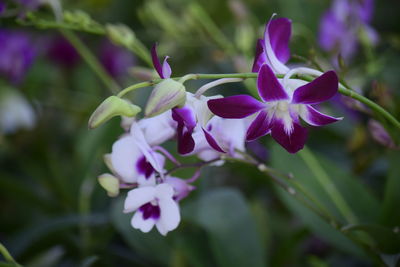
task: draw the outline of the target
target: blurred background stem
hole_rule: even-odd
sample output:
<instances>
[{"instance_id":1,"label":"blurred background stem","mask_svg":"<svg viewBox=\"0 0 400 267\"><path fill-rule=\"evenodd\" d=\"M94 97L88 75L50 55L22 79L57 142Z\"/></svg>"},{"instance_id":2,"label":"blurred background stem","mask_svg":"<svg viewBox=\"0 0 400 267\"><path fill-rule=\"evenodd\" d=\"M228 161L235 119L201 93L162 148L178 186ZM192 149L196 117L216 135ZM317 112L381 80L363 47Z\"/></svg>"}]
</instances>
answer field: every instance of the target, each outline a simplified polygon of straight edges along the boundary
<instances>
[{"instance_id":1,"label":"blurred background stem","mask_svg":"<svg viewBox=\"0 0 400 267\"><path fill-rule=\"evenodd\" d=\"M80 40L76 34L69 30L61 29L60 31L65 38L71 43L86 62L93 71L104 84L110 91L112 94L117 93L120 87L112 77L110 76L97 59L81 40Z\"/></svg>"}]
</instances>

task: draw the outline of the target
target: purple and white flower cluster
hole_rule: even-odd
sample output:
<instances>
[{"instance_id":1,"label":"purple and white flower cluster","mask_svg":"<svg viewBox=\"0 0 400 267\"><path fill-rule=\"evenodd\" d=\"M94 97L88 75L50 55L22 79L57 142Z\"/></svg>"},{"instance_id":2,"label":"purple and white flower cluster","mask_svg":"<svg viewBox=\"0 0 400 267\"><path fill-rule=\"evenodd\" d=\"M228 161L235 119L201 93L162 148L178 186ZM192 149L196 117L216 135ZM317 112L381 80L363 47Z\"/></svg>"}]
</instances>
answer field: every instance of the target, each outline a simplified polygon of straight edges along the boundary
<instances>
[{"instance_id":1,"label":"purple and white flower cluster","mask_svg":"<svg viewBox=\"0 0 400 267\"><path fill-rule=\"evenodd\" d=\"M243 158L246 141L252 141L268 134L290 153L295 153L304 147L307 137L307 128L301 125L301 120L313 126L321 126L341 120L321 113L313 106L334 97L338 89L338 77L334 71L323 72L303 67L291 69L286 63L290 59L289 44L291 32L291 20L284 18L272 19L267 24L263 39L258 40L253 68L253 72L258 73L257 84L260 101L248 95L239 95L224 97L220 95L206 96L198 93L194 94L186 92L182 84L171 79L172 70L168 62L168 56L160 63L155 45L151 52L155 69L163 81L156 86L150 98L157 99L156 104L149 100L149 114L156 114L138 121L123 119L124 129L130 128L129 132L120 137L114 144L111 153L105 157L106 162L113 174L104 174L99 179L103 186L114 195L118 194L120 188L130 188L125 203L124 212L135 212L131 221L132 227L148 233L155 225L159 232L164 235L178 226L180 220L179 201L186 197L195 187L190 184L198 178L198 172L191 178L186 180L171 176L165 168L167 159L179 166L179 162L165 149L160 145L176 136L177 142L177 151L184 156L196 156L207 164L222 165L226 158ZM314 80L307 82L296 77L303 74L315 76ZM167 91L161 89L160 84L165 84ZM185 97L182 102L182 89ZM168 107L165 112L163 105Z\"/></svg>"}]
</instances>

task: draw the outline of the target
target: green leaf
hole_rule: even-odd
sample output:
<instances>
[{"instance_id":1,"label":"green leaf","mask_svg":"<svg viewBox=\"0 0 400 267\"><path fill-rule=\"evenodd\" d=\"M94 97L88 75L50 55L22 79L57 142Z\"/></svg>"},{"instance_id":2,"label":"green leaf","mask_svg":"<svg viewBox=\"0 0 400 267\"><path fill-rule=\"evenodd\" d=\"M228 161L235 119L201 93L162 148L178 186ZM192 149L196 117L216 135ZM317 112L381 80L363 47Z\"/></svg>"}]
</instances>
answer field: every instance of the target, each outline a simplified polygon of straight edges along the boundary
<instances>
[{"instance_id":1,"label":"green leaf","mask_svg":"<svg viewBox=\"0 0 400 267\"><path fill-rule=\"evenodd\" d=\"M363 185L341 168L321 155L316 155L320 166L329 177L329 181L334 185L347 203L358 220L365 222L377 222L379 214L379 205L377 201ZM274 168L293 174L296 181L304 187L307 192L315 198L334 216L340 221L344 221L344 219L328 195L325 190L317 180L316 175L298 154L289 154L281 148L276 145L271 150L271 163ZM351 253L360 256L365 254L359 248L342 233L323 221L320 217L297 201L291 196L282 190L278 190L279 195L284 202L295 215L300 217L305 224L321 238L337 248Z\"/></svg>"},{"instance_id":2,"label":"green leaf","mask_svg":"<svg viewBox=\"0 0 400 267\"><path fill-rule=\"evenodd\" d=\"M210 245L215 257L218 266L265 266L266 262L265 252L265 248L260 239L259 234L256 230L256 225L251 215L250 210L243 196L236 190L225 188L212 189L201 195L198 200L194 220L206 230L209 235Z\"/></svg>"},{"instance_id":3,"label":"green leaf","mask_svg":"<svg viewBox=\"0 0 400 267\"><path fill-rule=\"evenodd\" d=\"M389 162L389 168L388 175L385 188L383 204L381 215L381 222L391 227L400 226L399 206L400 204L400 178L399 171L400 153L396 151L392 151L388 156Z\"/></svg>"},{"instance_id":4,"label":"green leaf","mask_svg":"<svg viewBox=\"0 0 400 267\"><path fill-rule=\"evenodd\" d=\"M124 196L117 198L113 204L111 210L111 218L112 222L122 237L132 249L140 255L149 259L158 264L167 265L171 261L172 249L170 242L170 236L174 234L174 232L169 233L167 238L158 233L156 229L154 229L148 233L143 233L139 230L132 228L130 221L133 215L132 213L128 214L123 214Z\"/></svg>"},{"instance_id":5,"label":"green leaf","mask_svg":"<svg viewBox=\"0 0 400 267\"><path fill-rule=\"evenodd\" d=\"M382 253L389 254L394 254L400 252L400 234L398 230L392 229L387 228L379 225L373 224L361 224L357 225L353 225L343 228L343 231L350 231L352 232L357 231L361 231L367 233L371 237L372 241L372 245L373 249L377 250Z\"/></svg>"}]
</instances>

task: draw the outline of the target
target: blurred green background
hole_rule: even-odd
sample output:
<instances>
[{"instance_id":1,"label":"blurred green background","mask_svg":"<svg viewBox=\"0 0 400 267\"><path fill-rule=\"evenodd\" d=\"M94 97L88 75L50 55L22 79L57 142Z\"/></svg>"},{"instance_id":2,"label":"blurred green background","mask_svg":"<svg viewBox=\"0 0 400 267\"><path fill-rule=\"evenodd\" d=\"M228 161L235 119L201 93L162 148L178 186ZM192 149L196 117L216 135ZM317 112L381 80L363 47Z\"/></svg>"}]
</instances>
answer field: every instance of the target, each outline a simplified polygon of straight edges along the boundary
<instances>
[{"instance_id":1,"label":"blurred green background","mask_svg":"<svg viewBox=\"0 0 400 267\"><path fill-rule=\"evenodd\" d=\"M346 117L343 121L332 126L311 130L307 152L290 155L266 137L260 139L267 164L286 173L292 173L297 181L346 226L346 221L318 182L321 175L336 186L351 209L357 223L344 231L336 230L252 167L235 163L205 169L197 183L197 190L181 202L182 221L179 227L165 238L154 231L146 235L129 226L130 215L122 214L123 195L110 199L97 182L97 176L107 171L101 156L109 152L112 144L123 131L117 118L94 130L88 130L87 121L92 111L111 93L81 58L71 67L62 66L49 57L45 43L61 34L56 30L21 25L12 18L1 18L0 28L29 32L37 53L34 63L22 82L15 86L2 79L0 87L16 90L25 96L32 105L37 118L33 129L0 134L0 240L20 264L32 266L342 266L396 266L400 256L399 236L400 218L400 151L383 146L375 140L369 124L371 116L334 104L323 106L333 115ZM174 75L180 76L189 73L226 73L251 71L256 39L262 36L264 25L273 13L293 20L293 34L291 43L292 63L306 64L315 59L326 69L331 69L330 55L321 51L317 42L319 19L332 2L317 0L232 0L204 1L168 0L124 1L93 0L77 1L63 1L64 10L83 10L99 23L123 23L130 27L147 49L158 41L160 55L169 55ZM400 2L396 0L376 1L372 25L380 36L379 44L367 53L362 48L345 68L340 70L341 77L400 118L400 30ZM133 66L117 81L122 88L152 75L151 67L136 54ZM97 57L105 36L77 31L78 35ZM232 94L256 89L250 80L245 86L241 84L229 85L212 93ZM136 103L144 106L149 90L144 89L129 96ZM34 14L51 19L49 7L42 7ZM192 81L187 88L193 91L205 81ZM180 177L190 177L193 170L180 173ZM166 147L175 152L175 144L171 141Z\"/></svg>"}]
</instances>

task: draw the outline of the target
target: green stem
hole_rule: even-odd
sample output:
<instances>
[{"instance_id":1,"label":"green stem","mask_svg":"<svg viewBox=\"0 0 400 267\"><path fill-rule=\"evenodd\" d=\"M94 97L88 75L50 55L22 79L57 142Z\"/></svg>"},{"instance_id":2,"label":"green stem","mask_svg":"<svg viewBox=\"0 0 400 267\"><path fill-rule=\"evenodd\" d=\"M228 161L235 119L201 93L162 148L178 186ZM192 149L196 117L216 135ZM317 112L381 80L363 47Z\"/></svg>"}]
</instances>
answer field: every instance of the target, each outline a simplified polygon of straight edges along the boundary
<instances>
[{"instance_id":1,"label":"green stem","mask_svg":"<svg viewBox=\"0 0 400 267\"><path fill-rule=\"evenodd\" d=\"M400 130L400 122L396 118L383 108L374 102L363 96L357 93L352 89L341 84L339 84L338 92L344 95L354 99L364 104L370 108L376 113L380 115L390 122L396 127ZM231 73L229 74L189 74L182 77L177 77L171 78L175 80L179 80L185 77L185 80L210 79L233 78L240 78L244 79L253 78L257 78L258 74L256 73ZM118 96L121 97L127 93L138 88L150 86L160 82L163 79L154 79L154 80L134 85L124 89L118 93ZM315 78L308 76L298 75L294 75L293 78L307 81L311 81ZM278 78L282 78L285 76L281 74L277 74L276 77Z\"/></svg>"},{"instance_id":2,"label":"green stem","mask_svg":"<svg viewBox=\"0 0 400 267\"><path fill-rule=\"evenodd\" d=\"M6 261L12 263L16 266L20 266L23 267L19 264L18 264L9 252L5 246L1 243L0 244L0 252L3 256Z\"/></svg>"},{"instance_id":3,"label":"green stem","mask_svg":"<svg viewBox=\"0 0 400 267\"><path fill-rule=\"evenodd\" d=\"M138 83L128 87L124 89L117 94L118 97L122 97L126 94L137 89L154 85L155 84L162 80L163 79L159 79L151 81L150 81Z\"/></svg>"},{"instance_id":4,"label":"green stem","mask_svg":"<svg viewBox=\"0 0 400 267\"><path fill-rule=\"evenodd\" d=\"M354 91L347 88L346 89L343 85L339 86L339 93L352 98L364 104L370 108L376 113L381 115L395 126L400 129L400 123L396 118L383 108L374 102L367 98L354 92Z\"/></svg>"},{"instance_id":5,"label":"green stem","mask_svg":"<svg viewBox=\"0 0 400 267\"><path fill-rule=\"evenodd\" d=\"M76 35L76 34L68 30L60 30L64 37L75 47L78 52L82 57L104 84L112 93L116 93L119 87L117 83L113 79L106 71L97 59L85 45Z\"/></svg>"},{"instance_id":6,"label":"green stem","mask_svg":"<svg viewBox=\"0 0 400 267\"><path fill-rule=\"evenodd\" d=\"M314 175L314 176L331 199L340 212L343 216L349 223L356 224L358 220L352 211L350 207L333 182L318 161L311 151L307 147L303 147L305 148L299 152L300 158L301 157Z\"/></svg>"}]
</instances>

